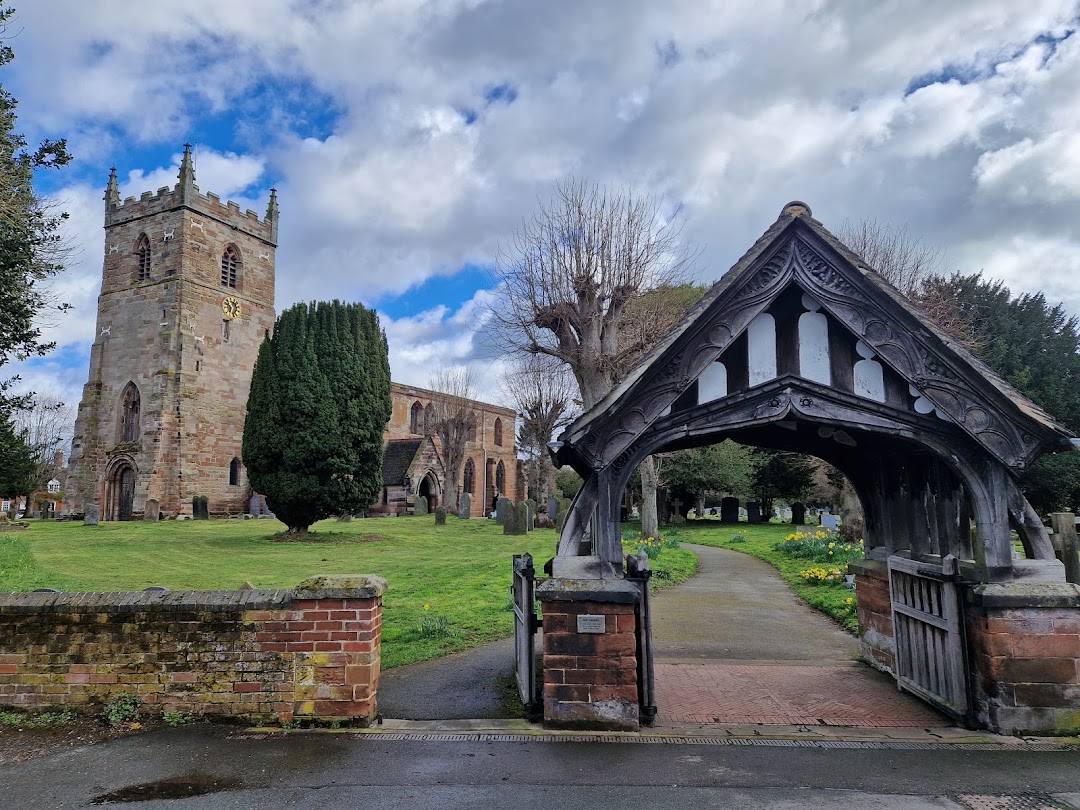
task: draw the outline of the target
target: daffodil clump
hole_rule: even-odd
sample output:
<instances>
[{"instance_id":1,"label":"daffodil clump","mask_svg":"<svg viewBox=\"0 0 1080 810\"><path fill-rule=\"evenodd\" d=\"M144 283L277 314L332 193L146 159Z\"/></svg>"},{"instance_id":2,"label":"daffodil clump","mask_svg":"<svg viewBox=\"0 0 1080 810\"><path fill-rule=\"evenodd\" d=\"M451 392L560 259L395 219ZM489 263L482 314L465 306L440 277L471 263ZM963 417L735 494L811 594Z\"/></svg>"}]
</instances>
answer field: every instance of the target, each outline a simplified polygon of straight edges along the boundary
<instances>
[{"instance_id":1,"label":"daffodil clump","mask_svg":"<svg viewBox=\"0 0 1080 810\"><path fill-rule=\"evenodd\" d=\"M420 636L430 636L439 637L452 635L446 617L441 615L433 615L431 612L431 607L429 603L423 604L423 612L420 616L418 626Z\"/></svg>"},{"instance_id":2,"label":"daffodil clump","mask_svg":"<svg viewBox=\"0 0 1080 810\"><path fill-rule=\"evenodd\" d=\"M815 531L792 533L774 545L774 550L794 558L839 565L843 565L864 555L862 543L850 543L831 531L824 529L819 529Z\"/></svg>"},{"instance_id":3,"label":"daffodil clump","mask_svg":"<svg viewBox=\"0 0 1080 810\"><path fill-rule=\"evenodd\" d=\"M800 571L800 576L808 583L814 585L818 585L840 583L845 579L843 573L840 569L834 568L827 568L820 566L816 566Z\"/></svg>"},{"instance_id":4,"label":"daffodil clump","mask_svg":"<svg viewBox=\"0 0 1080 810\"><path fill-rule=\"evenodd\" d=\"M678 548L679 544L677 539L671 538L665 538L661 536L656 537L650 536L645 538L641 538L634 540L628 540L624 539L624 549L630 554L636 555L643 550L649 559L658 558L665 548Z\"/></svg>"}]
</instances>

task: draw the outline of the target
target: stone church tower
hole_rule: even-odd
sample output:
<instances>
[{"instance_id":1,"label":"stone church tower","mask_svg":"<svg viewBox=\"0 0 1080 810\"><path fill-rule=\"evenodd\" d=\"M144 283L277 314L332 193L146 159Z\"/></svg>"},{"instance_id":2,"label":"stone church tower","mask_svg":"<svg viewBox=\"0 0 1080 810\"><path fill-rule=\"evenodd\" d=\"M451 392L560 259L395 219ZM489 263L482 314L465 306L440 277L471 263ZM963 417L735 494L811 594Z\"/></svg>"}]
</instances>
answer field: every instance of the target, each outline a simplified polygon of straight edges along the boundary
<instances>
[{"instance_id":1,"label":"stone church tower","mask_svg":"<svg viewBox=\"0 0 1080 810\"><path fill-rule=\"evenodd\" d=\"M246 512L250 491L240 456L247 395L259 345L274 322L274 282L278 219L276 193L272 190L265 218L197 189L190 146L185 144L178 185L120 201L115 169L111 171L105 196L105 255L97 318L97 336L92 347L89 373L76 420L68 481L69 501L74 511L97 503L105 520L125 520L140 516L153 499L165 515L191 514L193 496L207 496L211 513Z\"/></svg>"}]
</instances>

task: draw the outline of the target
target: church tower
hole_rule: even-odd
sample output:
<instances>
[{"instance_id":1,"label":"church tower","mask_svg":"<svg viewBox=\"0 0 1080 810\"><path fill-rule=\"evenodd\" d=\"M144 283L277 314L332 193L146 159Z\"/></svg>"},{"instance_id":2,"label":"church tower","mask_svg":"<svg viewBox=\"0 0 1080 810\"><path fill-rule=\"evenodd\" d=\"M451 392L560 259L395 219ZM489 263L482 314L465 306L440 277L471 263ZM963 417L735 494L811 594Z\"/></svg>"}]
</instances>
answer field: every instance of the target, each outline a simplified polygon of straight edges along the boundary
<instances>
[{"instance_id":1,"label":"church tower","mask_svg":"<svg viewBox=\"0 0 1080 810\"><path fill-rule=\"evenodd\" d=\"M250 381L259 346L274 322L274 282L278 219L276 192L272 189L265 217L198 190L190 145L185 145L177 186L120 201L116 171L111 171L105 195L105 258L90 367L76 421L68 481L69 501L75 511L96 503L104 520L127 520L142 515L152 500L165 515L191 514L193 496L207 496L212 514L246 512L250 492L241 458L242 433Z\"/></svg>"}]
</instances>

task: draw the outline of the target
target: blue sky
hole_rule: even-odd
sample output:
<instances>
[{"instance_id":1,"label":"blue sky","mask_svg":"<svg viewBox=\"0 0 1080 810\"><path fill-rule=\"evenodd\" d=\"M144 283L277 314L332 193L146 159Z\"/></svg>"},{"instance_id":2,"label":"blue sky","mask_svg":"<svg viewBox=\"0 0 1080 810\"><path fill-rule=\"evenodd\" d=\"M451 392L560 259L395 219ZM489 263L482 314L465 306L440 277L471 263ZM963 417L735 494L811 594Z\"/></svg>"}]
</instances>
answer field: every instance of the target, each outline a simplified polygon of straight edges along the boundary
<instances>
[{"instance_id":1,"label":"blue sky","mask_svg":"<svg viewBox=\"0 0 1080 810\"><path fill-rule=\"evenodd\" d=\"M866 218L896 224L943 250L948 268L1001 278L1016 292L1038 290L1080 313L1080 44L1077 0L918 0L889 4L819 0L710 4L687 0L548 0L373 0L349 2L282 0L24 1L7 35L17 57L0 78L20 101L19 126L31 139L68 137L73 165L40 179L40 187L70 213L71 260L55 291L75 308L46 326L59 350L20 369L28 386L76 402L87 372L102 258L102 195L110 166L116 166L125 196L174 183L183 142L196 144L199 187L262 213L271 187L277 187L281 207L277 307L312 298L359 300L379 310L390 340L392 372L399 381L426 385L433 358L474 368L493 397L504 360L480 339L496 253L560 178L572 176L662 195L685 216L684 238L700 250L700 281L715 281L794 198L805 200L828 228Z\"/></svg>"}]
</instances>

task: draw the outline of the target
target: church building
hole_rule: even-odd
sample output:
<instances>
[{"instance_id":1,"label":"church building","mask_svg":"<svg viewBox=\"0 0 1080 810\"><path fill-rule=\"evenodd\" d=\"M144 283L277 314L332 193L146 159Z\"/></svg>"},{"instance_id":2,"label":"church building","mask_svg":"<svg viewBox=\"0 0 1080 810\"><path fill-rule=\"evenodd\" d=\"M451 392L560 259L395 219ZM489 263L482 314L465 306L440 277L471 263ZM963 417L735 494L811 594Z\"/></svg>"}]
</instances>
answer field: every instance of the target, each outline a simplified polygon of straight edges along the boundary
<instances>
[{"instance_id":1,"label":"church building","mask_svg":"<svg viewBox=\"0 0 1080 810\"><path fill-rule=\"evenodd\" d=\"M74 513L97 507L102 520L130 520L154 508L167 517L192 514L192 497L206 495L211 515L246 513L252 495L241 456L244 417L252 373L261 341L274 324L275 253L278 235L278 203L273 189L264 217L198 189L191 146L185 145L177 184L121 201L115 168L111 171L105 195L105 258L89 372L76 419L65 502ZM435 505L445 476L437 445L410 409L427 407L437 394L393 384L393 415L385 434L391 477L372 513L408 514L421 492ZM473 515L483 515L494 492L518 497L514 411L476 402L481 425L463 471L465 490L473 492ZM411 452L399 442L417 444Z\"/></svg>"}]
</instances>

